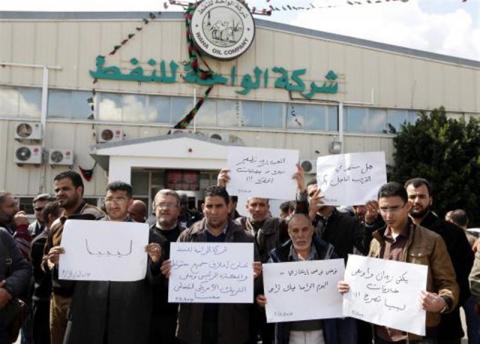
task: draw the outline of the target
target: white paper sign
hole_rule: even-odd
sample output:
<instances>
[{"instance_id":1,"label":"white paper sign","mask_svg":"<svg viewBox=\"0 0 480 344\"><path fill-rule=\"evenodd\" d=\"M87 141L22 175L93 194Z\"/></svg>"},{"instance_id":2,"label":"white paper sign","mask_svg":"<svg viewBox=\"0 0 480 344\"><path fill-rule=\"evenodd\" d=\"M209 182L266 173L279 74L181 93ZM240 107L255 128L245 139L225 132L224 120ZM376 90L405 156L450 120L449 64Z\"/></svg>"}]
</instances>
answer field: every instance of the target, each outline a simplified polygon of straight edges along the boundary
<instances>
[{"instance_id":1,"label":"white paper sign","mask_svg":"<svg viewBox=\"0 0 480 344\"><path fill-rule=\"evenodd\" d=\"M345 272L345 280L350 284L350 291L344 295L344 301L343 305L344 315L356 318L379 325L388 327L424 336L426 323L426 313L422 308L420 302L420 292L426 289L428 266L381 259L364 257L356 255L349 255L347 266Z\"/></svg>"},{"instance_id":2,"label":"white paper sign","mask_svg":"<svg viewBox=\"0 0 480 344\"><path fill-rule=\"evenodd\" d=\"M284 150L261 148L237 147L230 147L229 149L227 165L230 171L230 181L227 185L227 191L232 195L236 195L240 198L259 197L271 199L281 199L294 200L296 195L296 182L292 178L294 174L297 170L296 165L299 159L299 152L295 150Z\"/></svg>"},{"instance_id":3,"label":"white paper sign","mask_svg":"<svg viewBox=\"0 0 480 344\"><path fill-rule=\"evenodd\" d=\"M253 303L253 268L254 250L253 243L201 243L171 242L170 247L170 258L172 262L172 268L169 283L168 301L175 303Z\"/></svg>"},{"instance_id":4,"label":"white paper sign","mask_svg":"<svg viewBox=\"0 0 480 344\"><path fill-rule=\"evenodd\" d=\"M385 156L384 152L368 152L366 153L356 153L324 156L317 159L317 183L324 197L325 204L332 205L344 205L344 206L365 204L371 200L376 200L378 189L387 182Z\"/></svg>"},{"instance_id":5,"label":"white paper sign","mask_svg":"<svg viewBox=\"0 0 480 344\"><path fill-rule=\"evenodd\" d=\"M60 255L59 268L59 278L66 280L111 281L136 281L145 278L147 266L147 254L144 247L148 244L149 229L147 224L131 222L97 221L78 220L67 220L62 235L61 245L65 250L65 254Z\"/></svg>"},{"instance_id":6,"label":"white paper sign","mask_svg":"<svg viewBox=\"0 0 480 344\"><path fill-rule=\"evenodd\" d=\"M342 317L342 296L337 289L337 282L343 279L344 271L344 259L339 259L293 262L263 264L263 271L264 290L267 301L266 314L268 323L277 322L309 320Z\"/></svg>"}]
</instances>

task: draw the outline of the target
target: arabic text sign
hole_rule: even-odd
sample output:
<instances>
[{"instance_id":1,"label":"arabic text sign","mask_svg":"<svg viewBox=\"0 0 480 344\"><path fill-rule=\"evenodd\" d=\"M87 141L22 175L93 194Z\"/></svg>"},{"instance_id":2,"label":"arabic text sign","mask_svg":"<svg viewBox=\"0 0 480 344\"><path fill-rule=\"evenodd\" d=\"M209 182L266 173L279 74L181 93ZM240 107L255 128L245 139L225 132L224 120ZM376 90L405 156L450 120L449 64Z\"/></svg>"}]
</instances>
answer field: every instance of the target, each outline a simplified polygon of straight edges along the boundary
<instances>
[{"instance_id":1,"label":"arabic text sign","mask_svg":"<svg viewBox=\"0 0 480 344\"><path fill-rule=\"evenodd\" d=\"M264 291L267 299L266 310L267 322L278 322L308 320L342 317L342 296L337 290L337 282L343 279L344 271L344 263L343 259L295 262L264 264L263 268Z\"/></svg>"},{"instance_id":2,"label":"arabic text sign","mask_svg":"<svg viewBox=\"0 0 480 344\"><path fill-rule=\"evenodd\" d=\"M148 224L129 222L72 220L67 220L62 236L61 246L65 249L65 254L60 256L59 269L59 278L67 280L114 281L135 281L145 278L147 265L147 254L144 247L148 244L149 233Z\"/></svg>"},{"instance_id":3,"label":"arabic text sign","mask_svg":"<svg viewBox=\"0 0 480 344\"><path fill-rule=\"evenodd\" d=\"M295 172L299 157L298 151L292 150L282 150L262 148L230 147L229 149L227 165L230 171L230 181L227 186L228 192L232 195L236 195L240 198L256 197L293 200L296 195L296 183L292 178Z\"/></svg>"},{"instance_id":4,"label":"arabic text sign","mask_svg":"<svg viewBox=\"0 0 480 344\"><path fill-rule=\"evenodd\" d=\"M384 152L370 152L366 153L355 153L325 156L317 158L317 182L324 196L324 203L330 205L360 205L376 199L378 190L381 186L387 182L386 173L385 155Z\"/></svg>"},{"instance_id":5,"label":"arabic text sign","mask_svg":"<svg viewBox=\"0 0 480 344\"><path fill-rule=\"evenodd\" d=\"M145 83L152 82L170 84L177 82L177 75L181 74L185 83L197 84L202 86L223 85L236 87L240 85L241 89L234 92L243 95L247 95L253 90L270 87L270 78L275 78L273 86L277 89L283 89L290 92L298 92L306 99L311 99L318 93L331 94L338 94L339 76L332 70L328 71L324 77L323 82L304 81L303 76L308 72L305 68L289 71L283 67L261 68L257 66L253 69L253 73L245 74L239 79L236 65L232 66L228 77L214 72L210 78L204 78L188 63L183 65L183 74L179 70L180 65L172 59L168 64L164 59L159 62L152 58L145 63L141 63L136 57L129 59L133 69L125 73L118 65L106 66L106 57L99 54L96 58L96 71L89 71L91 77L95 79L134 81Z\"/></svg>"},{"instance_id":6,"label":"arabic text sign","mask_svg":"<svg viewBox=\"0 0 480 344\"><path fill-rule=\"evenodd\" d=\"M172 262L172 268L169 283L168 301L176 303L253 303L253 260L254 252L253 243L172 243L170 245L170 258Z\"/></svg>"},{"instance_id":7,"label":"arabic text sign","mask_svg":"<svg viewBox=\"0 0 480 344\"><path fill-rule=\"evenodd\" d=\"M381 259L371 258L354 255L349 255L347 266L345 272L345 280L350 284L350 291L344 295L343 311L344 315L356 318L379 325L388 327L420 335L425 335L426 313L421 307L420 301L420 292L426 288L428 266Z\"/></svg>"}]
</instances>

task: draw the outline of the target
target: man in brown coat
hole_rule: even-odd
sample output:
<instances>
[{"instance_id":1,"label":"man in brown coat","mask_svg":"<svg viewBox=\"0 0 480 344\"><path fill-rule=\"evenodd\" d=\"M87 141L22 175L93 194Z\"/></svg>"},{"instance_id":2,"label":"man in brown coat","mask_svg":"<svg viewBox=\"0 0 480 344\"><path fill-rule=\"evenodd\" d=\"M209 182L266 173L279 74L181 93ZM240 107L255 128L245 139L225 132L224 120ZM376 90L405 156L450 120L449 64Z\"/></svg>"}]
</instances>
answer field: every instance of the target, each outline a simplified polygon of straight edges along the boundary
<instances>
[{"instance_id":1,"label":"man in brown coat","mask_svg":"<svg viewBox=\"0 0 480 344\"><path fill-rule=\"evenodd\" d=\"M57 200L63 209L62 216L52 224L46 243L43 269L52 269L55 265L50 258L59 255L58 247L60 246L65 220L69 219L82 219L93 220L102 218L105 214L101 210L94 206L87 204L83 198L84 186L83 181L80 175L73 171L66 171L57 175L54 179L54 189ZM62 344L67 323L67 316L73 292L70 288L63 287L58 283L57 276L52 276L52 294L50 310L50 320L51 344Z\"/></svg>"},{"instance_id":2,"label":"man in brown coat","mask_svg":"<svg viewBox=\"0 0 480 344\"><path fill-rule=\"evenodd\" d=\"M427 229L413 223L409 216L412 205L405 189L400 183L391 182L382 186L378 193L378 199L380 212L386 224L386 228L374 232L369 253L370 257L420 264L428 266L427 287L421 296L421 302L423 309L427 311L426 320L426 337L424 338L398 330L381 326L375 326L375 343L381 344L402 341L415 341L415 343L431 343L436 337L436 331L439 324L441 314L452 311L458 303L459 288L456 282L453 266L445 244L441 236ZM348 284L341 282L338 290L343 293L349 290Z\"/></svg>"}]
</instances>

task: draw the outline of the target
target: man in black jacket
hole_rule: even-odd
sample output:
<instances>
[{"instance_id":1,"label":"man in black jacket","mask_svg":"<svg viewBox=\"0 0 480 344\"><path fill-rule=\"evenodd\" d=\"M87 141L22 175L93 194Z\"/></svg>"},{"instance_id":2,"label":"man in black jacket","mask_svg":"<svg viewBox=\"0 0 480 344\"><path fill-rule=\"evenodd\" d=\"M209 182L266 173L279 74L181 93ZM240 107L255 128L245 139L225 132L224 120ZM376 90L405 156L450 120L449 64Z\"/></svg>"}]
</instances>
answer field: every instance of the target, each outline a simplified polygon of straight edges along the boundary
<instances>
[{"instance_id":1,"label":"man in black jacket","mask_svg":"<svg viewBox=\"0 0 480 344\"><path fill-rule=\"evenodd\" d=\"M161 189L155 196L153 205L156 217L156 224L150 228L150 231L161 237L163 240L162 250L164 259L169 259L170 255L170 242L176 242L182 231L185 229L179 221L181 209L181 200L179 196L175 191L167 189ZM163 278L160 284L154 285L152 317L152 322L150 338L150 343L174 344L178 342L175 336L177 320L178 304L168 302L168 280Z\"/></svg>"},{"instance_id":2,"label":"man in black jacket","mask_svg":"<svg viewBox=\"0 0 480 344\"><path fill-rule=\"evenodd\" d=\"M339 212L336 208L332 206L324 205L323 198L315 180L307 183L307 191L309 199L309 216L315 228L315 234L323 240L333 245L338 256L342 258L346 261L349 254L354 253L354 248L359 252L365 255L368 251L369 245L371 238L371 233L367 232L362 224L357 221L356 218L346 213Z\"/></svg>"},{"instance_id":3,"label":"man in black jacket","mask_svg":"<svg viewBox=\"0 0 480 344\"><path fill-rule=\"evenodd\" d=\"M460 296L458 306L451 312L447 314L442 314L441 322L438 328L438 336L440 344L460 344L461 339L464 335L460 318L459 307L467 300L470 295L468 277L472 267L474 256L464 232L458 227L445 221L436 215L432 210L432 202L433 202L431 185L426 179L420 178L414 178L407 181L405 185L410 202L413 204L410 215L414 223L431 230L440 235L444 240L446 244L448 252L452 261L456 275L456 280L460 288Z\"/></svg>"},{"instance_id":4,"label":"man in black jacket","mask_svg":"<svg viewBox=\"0 0 480 344\"><path fill-rule=\"evenodd\" d=\"M31 276L31 265L23 258L12 237L6 229L0 227L0 343L10 343L9 334L7 328L5 311L8 304L12 299L24 293L28 287Z\"/></svg>"}]
</instances>

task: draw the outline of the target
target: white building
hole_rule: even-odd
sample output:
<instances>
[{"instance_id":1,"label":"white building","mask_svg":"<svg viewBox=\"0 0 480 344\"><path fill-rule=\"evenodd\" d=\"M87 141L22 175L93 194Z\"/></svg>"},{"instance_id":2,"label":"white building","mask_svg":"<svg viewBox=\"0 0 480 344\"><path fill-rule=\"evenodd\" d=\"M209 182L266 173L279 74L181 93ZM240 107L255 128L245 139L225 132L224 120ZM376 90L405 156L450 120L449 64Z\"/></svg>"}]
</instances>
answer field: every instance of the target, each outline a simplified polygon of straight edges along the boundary
<instances>
[{"instance_id":1,"label":"white building","mask_svg":"<svg viewBox=\"0 0 480 344\"><path fill-rule=\"evenodd\" d=\"M103 196L108 180L123 179L133 184L136 197L149 202L157 189L167 186L186 191L193 197L200 197L204 187L215 182L218 169L224 166L229 144L263 147L298 149L302 160L314 160L334 149L346 152L385 151L388 163L392 164L392 138L402 123L415 121L417 111L444 106L450 116L469 118L480 114L480 62L409 49L285 25L257 19L254 42L245 54L231 61L205 59L220 78L187 132L175 135L166 134L193 106L195 98L202 97L207 87L183 80L187 74L181 61L188 60L185 19L181 13L163 13L152 20L147 13L54 13L0 12L0 157L3 167L0 171L0 190L8 190L20 197L23 204L29 204L36 193L52 191L52 178L64 169L95 168L92 181L85 181L85 197L94 202ZM106 57L101 69L96 64L98 54ZM94 78L97 72L115 79ZM131 72L138 67L143 68L141 73ZM179 68L174 79L171 69ZM282 70L289 77L282 81Z\"/></svg>"}]
</instances>

